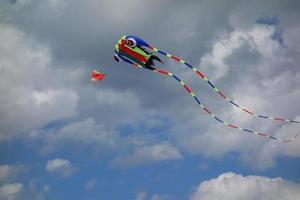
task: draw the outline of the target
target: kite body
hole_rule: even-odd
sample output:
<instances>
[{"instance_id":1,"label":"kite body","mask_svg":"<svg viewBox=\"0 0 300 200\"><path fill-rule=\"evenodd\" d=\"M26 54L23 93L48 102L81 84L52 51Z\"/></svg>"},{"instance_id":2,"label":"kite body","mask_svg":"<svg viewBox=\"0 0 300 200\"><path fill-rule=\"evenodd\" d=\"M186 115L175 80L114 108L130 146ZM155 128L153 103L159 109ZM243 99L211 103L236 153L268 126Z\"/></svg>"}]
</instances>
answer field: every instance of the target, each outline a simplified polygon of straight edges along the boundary
<instances>
[{"instance_id":1,"label":"kite body","mask_svg":"<svg viewBox=\"0 0 300 200\"><path fill-rule=\"evenodd\" d=\"M181 84L184 89L190 94L201 108L204 111L217 121L228 127L242 131L245 133L250 133L282 142L290 142L298 136L296 135L290 139L284 139L278 138L268 134L244 128L238 126L228 122L224 121L219 117L214 114L206 107L189 87L177 76L172 73L156 68L153 61L156 60L162 63L164 62L153 53L158 53L166 57L182 64L193 70L196 75L202 79L212 87L214 91L218 93L221 97L234 106L238 108L242 111L255 117L282 122L296 123L300 123L299 121L292 120L286 119L279 117L272 117L264 115L257 114L241 106L229 98L219 89L199 70L188 63L182 59L153 47L139 37L132 35L126 35L121 37L121 38L115 46L115 53L114 57L116 61L122 60L140 68L145 68L157 73L168 76L172 78Z\"/></svg>"},{"instance_id":2,"label":"kite body","mask_svg":"<svg viewBox=\"0 0 300 200\"><path fill-rule=\"evenodd\" d=\"M116 61L118 61L122 60L130 64L137 65L135 66L139 65L145 68L153 70L154 69L154 65L153 61L156 60L162 63L161 59L154 55L150 52L151 48L145 41L140 38L136 36L130 35L126 35L121 37L121 38L115 46L115 53L114 57Z\"/></svg>"}]
</instances>

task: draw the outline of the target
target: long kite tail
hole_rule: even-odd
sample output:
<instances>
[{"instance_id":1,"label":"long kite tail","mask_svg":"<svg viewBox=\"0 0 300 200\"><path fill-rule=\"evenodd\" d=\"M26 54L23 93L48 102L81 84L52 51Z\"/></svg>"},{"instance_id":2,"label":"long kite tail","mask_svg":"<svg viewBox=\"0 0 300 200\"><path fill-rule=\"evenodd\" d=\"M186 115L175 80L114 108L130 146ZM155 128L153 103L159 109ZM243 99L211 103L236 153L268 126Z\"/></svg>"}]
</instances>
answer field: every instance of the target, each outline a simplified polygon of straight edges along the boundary
<instances>
[{"instance_id":1,"label":"long kite tail","mask_svg":"<svg viewBox=\"0 0 300 200\"><path fill-rule=\"evenodd\" d=\"M213 118L217 121L228 127L235 129L237 129L241 131L250 133L258 135L263 137L268 138L281 142L290 142L296 139L297 135L289 139L285 139L274 137L270 135L264 133L251 130L240 127L222 120L217 116L210 111L204 104L202 104L198 98L192 90L188 87L186 83L185 83L172 73L156 68L155 70L151 70L151 71L164 75L168 76L173 78L180 83L185 90L191 95L201 108ZM139 65L135 65L138 67L143 68L143 67Z\"/></svg>"},{"instance_id":2,"label":"long kite tail","mask_svg":"<svg viewBox=\"0 0 300 200\"><path fill-rule=\"evenodd\" d=\"M228 97L209 80L202 72L185 61L184 60L177 57L168 53L166 53L156 48L152 47L150 47L153 51L157 52L165 56L185 65L194 71L197 75L198 76L205 80L214 90L217 93L221 96L228 102L237 107L242 111L247 113L253 116L266 119L273 120L281 122L300 123L299 121L292 120L286 119L279 117L274 117L257 114L249 109L243 107L238 104L232 100Z\"/></svg>"}]
</instances>

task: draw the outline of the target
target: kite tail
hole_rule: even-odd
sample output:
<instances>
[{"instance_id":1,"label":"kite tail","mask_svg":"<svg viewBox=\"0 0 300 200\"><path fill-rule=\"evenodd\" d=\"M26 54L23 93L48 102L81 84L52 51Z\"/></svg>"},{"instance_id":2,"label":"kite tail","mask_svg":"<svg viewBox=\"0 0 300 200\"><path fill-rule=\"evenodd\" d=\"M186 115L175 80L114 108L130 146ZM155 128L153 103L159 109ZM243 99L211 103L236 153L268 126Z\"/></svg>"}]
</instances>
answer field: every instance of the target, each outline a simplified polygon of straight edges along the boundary
<instances>
[{"instance_id":1,"label":"kite tail","mask_svg":"<svg viewBox=\"0 0 300 200\"><path fill-rule=\"evenodd\" d=\"M210 111L204 104L202 104L193 91L181 80L175 75L172 73L159 69L155 68L157 69L152 70L150 70L160 74L168 76L173 78L180 83L185 90L191 95L201 108L213 118L220 123L221 123L226 126L231 128L240 130L241 131L250 133L258 135L262 137L263 137L275 140L281 142L290 142L296 139L297 135L289 139L283 139L275 137L272 136L264 133L251 130L240 127L230 123L226 122L222 120L217 116ZM139 65L135 65L140 68L145 68Z\"/></svg>"},{"instance_id":2,"label":"kite tail","mask_svg":"<svg viewBox=\"0 0 300 200\"><path fill-rule=\"evenodd\" d=\"M281 122L300 123L299 121L292 120L286 119L279 117L274 117L257 114L254 112L248 109L241 106L232 100L228 97L219 89L211 82L209 80L204 74L195 67L194 67L182 59L168 53L166 53L156 48L152 47L150 47L153 51L157 52L165 56L185 65L194 71L196 74L198 76L205 80L214 90L217 93L226 100L226 101L230 103L241 110L242 111L247 113L253 116L266 119L273 120Z\"/></svg>"}]
</instances>

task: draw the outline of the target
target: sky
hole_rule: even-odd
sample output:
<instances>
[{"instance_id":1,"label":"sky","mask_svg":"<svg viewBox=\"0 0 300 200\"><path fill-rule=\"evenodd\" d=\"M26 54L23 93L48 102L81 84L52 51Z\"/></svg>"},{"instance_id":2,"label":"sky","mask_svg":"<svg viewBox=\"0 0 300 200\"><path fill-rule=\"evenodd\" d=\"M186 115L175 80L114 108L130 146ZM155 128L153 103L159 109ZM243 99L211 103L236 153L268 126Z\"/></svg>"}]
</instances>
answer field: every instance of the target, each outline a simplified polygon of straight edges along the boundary
<instances>
[{"instance_id":1,"label":"sky","mask_svg":"<svg viewBox=\"0 0 300 200\"><path fill-rule=\"evenodd\" d=\"M182 58L205 74L215 85L237 103L260 114L287 118L300 121L300 70L299 66L300 60L300 3L296 0L237 1L205 0L167 0L161 1L119 0L0 0L0 200L62 200L66 199L83 200L111 199L148 200L214 200L219 199L298 200L300 196L300 137L289 143L282 143L229 128L217 122L199 108L195 102L175 81L150 71L136 68L123 62L118 63L113 60L114 46L122 35L133 34L144 39L153 46ZM183 65L158 55L164 62L159 67L175 74L187 83L203 103L222 119L248 129L266 132L275 137L290 138L298 133L299 125L292 123L282 123L254 117L237 109L217 95L208 84ZM95 68L107 74L103 81L95 83L90 81L90 73Z\"/></svg>"}]
</instances>

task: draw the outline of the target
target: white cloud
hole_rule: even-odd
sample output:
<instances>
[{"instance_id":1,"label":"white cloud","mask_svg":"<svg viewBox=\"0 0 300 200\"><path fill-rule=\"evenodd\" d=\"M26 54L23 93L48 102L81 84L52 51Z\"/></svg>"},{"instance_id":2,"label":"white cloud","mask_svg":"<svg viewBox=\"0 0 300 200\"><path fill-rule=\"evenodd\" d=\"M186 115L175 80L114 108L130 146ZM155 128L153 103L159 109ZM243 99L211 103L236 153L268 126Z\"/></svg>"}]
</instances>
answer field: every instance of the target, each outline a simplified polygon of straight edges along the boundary
<instances>
[{"instance_id":1,"label":"white cloud","mask_svg":"<svg viewBox=\"0 0 300 200\"><path fill-rule=\"evenodd\" d=\"M0 165L0 183L10 181L14 179L19 174L27 170L27 167L24 165L3 164L4 165Z\"/></svg>"},{"instance_id":2,"label":"white cloud","mask_svg":"<svg viewBox=\"0 0 300 200\"><path fill-rule=\"evenodd\" d=\"M21 192L23 188L23 184L19 183L14 183L10 184L6 184L0 187L0 199L3 200L12 200L19 199L20 195Z\"/></svg>"},{"instance_id":3,"label":"white cloud","mask_svg":"<svg viewBox=\"0 0 300 200\"><path fill-rule=\"evenodd\" d=\"M29 183L29 187L26 187L26 189L23 193L22 200L24 199L25 200L44 200L48 199L47 196L50 193L51 189L50 185L46 184L43 184L43 180L37 178L33 178Z\"/></svg>"},{"instance_id":4,"label":"white cloud","mask_svg":"<svg viewBox=\"0 0 300 200\"><path fill-rule=\"evenodd\" d=\"M52 63L52 59L51 52L45 47L41 45L19 30L12 26L0 24L0 80L0 91L2 95L0 97L1 104L0 109L0 124L1 128L0 133L0 141L6 140L16 137L26 137L31 132L55 120L70 118L76 116L77 112L77 106L79 98L77 93L72 89L67 86L71 79L76 80L76 77L64 77L65 74L69 74L69 70Z\"/></svg>"},{"instance_id":5,"label":"white cloud","mask_svg":"<svg viewBox=\"0 0 300 200\"><path fill-rule=\"evenodd\" d=\"M157 144L150 146L146 146L138 148L136 150L132 155L128 156L118 157L114 159L112 163L114 166L118 166L122 168L131 167L143 164L162 161L167 160L178 160L183 158L183 157L179 151L174 147L167 143L163 143L161 144Z\"/></svg>"},{"instance_id":6,"label":"white cloud","mask_svg":"<svg viewBox=\"0 0 300 200\"><path fill-rule=\"evenodd\" d=\"M136 191L135 198L134 200L146 200L147 194L148 193L144 190L141 190L137 192Z\"/></svg>"},{"instance_id":7,"label":"white cloud","mask_svg":"<svg viewBox=\"0 0 300 200\"><path fill-rule=\"evenodd\" d=\"M47 198L48 193L50 192L51 188L49 185L43 185L40 189L40 191L30 191L33 193L26 198L29 200L33 199L36 200L46 200Z\"/></svg>"},{"instance_id":8,"label":"white cloud","mask_svg":"<svg viewBox=\"0 0 300 200\"><path fill-rule=\"evenodd\" d=\"M61 12L67 7L70 2L70 0L49 0L47 1L48 3L50 8L54 9L57 12Z\"/></svg>"},{"instance_id":9,"label":"white cloud","mask_svg":"<svg viewBox=\"0 0 300 200\"><path fill-rule=\"evenodd\" d=\"M92 179L88 181L85 185L85 189L86 191L90 191L91 190L95 188L93 187L95 187L97 183L97 179Z\"/></svg>"},{"instance_id":10,"label":"white cloud","mask_svg":"<svg viewBox=\"0 0 300 200\"><path fill-rule=\"evenodd\" d=\"M51 187L48 185L44 185L43 188L43 192L48 193L50 191Z\"/></svg>"},{"instance_id":11,"label":"white cloud","mask_svg":"<svg viewBox=\"0 0 300 200\"><path fill-rule=\"evenodd\" d=\"M138 105L139 103L139 99L135 95L128 91L122 91L118 92L110 90L102 90L97 93L97 99L100 104L115 106L121 104L130 105L130 104L134 105Z\"/></svg>"},{"instance_id":12,"label":"white cloud","mask_svg":"<svg viewBox=\"0 0 300 200\"><path fill-rule=\"evenodd\" d=\"M217 40L213 46L213 51L205 55L201 58L201 62L199 66L203 66L206 71L212 72L210 77L215 80L223 77L227 74L229 69L232 68L227 62L228 59L239 51L244 47L248 48L249 54L252 52L258 52L264 59L268 59L273 58L276 52L281 50L281 45L276 41L271 38L275 30L274 26L270 26L255 25L251 29L247 30L237 29L229 33L224 34ZM240 66L243 66L243 63L240 63ZM233 64L238 64L237 62Z\"/></svg>"},{"instance_id":13,"label":"white cloud","mask_svg":"<svg viewBox=\"0 0 300 200\"><path fill-rule=\"evenodd\" d=\"M156 194L156 193L151 196L152 197L147 198L148 196L147 191L143 190L140 190L135 193L135 198L133 199L138 200L147 200L145 199L154 200L169 200L173 199L172 196L171 196L167 194L162 194L164 195L158 194Z\"/></svg>"},{"instance_id":14,"label":"white cloud","mask_svg":"<svg viewBox=\"0 0 300 200\"><path fill-rule=\"evenodd\" d=\"M107 113L105 113L105 119L109 120L110 121L118 121L116 120L129 121L130 119L133 121L138 119L141 114L139 111L141 107L140 97L136 94L129 90L121 91L119 91L111 89L103 89L96 93L96 97L98 104L97 106L100 112L106 111L107 108ZM130 115L127 114L130 113Z\"/></svg>"},{"instance_id":15,"label":"white cloud","mask_svg":"<svg viewBox=\"0 0 300 200\"><path fill-rule=\"evenodd\" d=\"M281 45L277 40L271 39L274 33L275 27L266 25L252 25L245 28L236 24L232 31L223 35L215 41L211 52L204 55L201 59L201 70L205 73L209 74L213 77L211 81L233 100L242 106L263 115L268 115L288 118L294 120L299 119L300 108L297 103L300 96L300 92L299 87L294 87L300 84L300 72L298 67L299 59L299 54L296 49L297 43L294 44L290 41L295 30L291 27L285 27L284 34L282 35L284 43L288 41L288 48ZM176 123L173 129L177 144L184 151L195 154L200 154L210 158L219 158L230 152L235 152L239 153L241 159L247 164L258 169L264 170L275 165L277 156L300 157L299 138L291 143L285 144L281 144L272 140L265 139L226 127L217 122L199 110L197 113L191 113L191 115L185 123ZM224 101L209 89L207 89L212 95L201 96L202 101L217 115L222 119L239 126L253 130L265 132L280 138L291 138L298 133L297 124L285 124L267 120L252 117L246 113L244 113ZM200 121L205 125L199 126ZM226 83L223 85L218 83Z\"/></svg>"},{"instance_id":16,"label":"white cloud","mask_svg":"<svg viewBox=\"0 0 300 200\"><path fill-rule=\"evenodd\" d=\"M5 179L9 176L10 176L11 170L10 166L8 165L0 165L0 181L1 181Z\"/></svg>"},{"instance_id":17,"label":"white cloud","mask_svg":"<svg viewBox=\"0 0 300 200\"><path fill-rule=\"evenodd\" d=\"M72 165L70 161L64 159L56 158L57 159L49 160L47 163L45 168L48 172L53 173L55 173L60 175L63 177L69 177L73 176L76 171L78 171L78 168Z\"/></svg>"},{"instance_id":18,"label":"white cloud","mask_svg":"<svg viewBox=\"0 0 300 200\"><path fill-rule=\"evenodd\" d=\"M245 152L242 156L242 160L246 163L256 167L257 168L261 170L264 170L273 166L277 164L275 158L279 156L285 156L297 158L300 154L300 144L299 135L295 140L290 143L287 143L279 144L275 142L271 141L267 141L264 145L259 147L260 148L256 150L260 152L256 154L256 151ZM292 134L299 134L297 125L291 126L287 125L283 125L283 126L276 130L275 134L274 135L278 137L284 138L285 137L292 137ZM297 117L299 118L295 118L299 121L300 117Z\"/></svg>"},{"instance_id":19,"label":"white cloud","mask_svg":"<svg viewBox=\"0 0 300 200\"><path fill-rule=\"evenodd\" d=\"M173 198L169 195L165 194L165 195L154 194L150 199L151 200L172 200Z\"/></svg>"},{"instance_id":20,"label":"white cloud","mask_svg":"<svg viewBox=\"0 0 300 200\"><path fill-rule=\"evenodd\" d=\"M46 151L44 152L52 151L62 146L66 147L68 142L70 142L73 144L81 144L96 145L98 149L110 149L114 148L120 144L120 137L115 133L116 132L106 128L105 124L99 124L92 118L88 118L81 121L73 122L68 124L60 129L56 130L53 134L51 131L49 133L45 133L45 140L46 144L42 151Z\"/></svg>"},{"instance_id":21,"label":"white cloud","mask_svg":"<svg viewBox=\"0 0 300 200\"><path fill-rule=\"evenodd\" d=\"M269 178L261 176L243 176L230 172L222 174L216 178L203 182L196 188L191 197L192 200L218 200L216 199L235 200L241 199L248 200L254 200L252 199L261 200L295 200L299 199L300 193L300 185L295 183L290 182L281 178Z\"/></svg>"}]
</instances>

